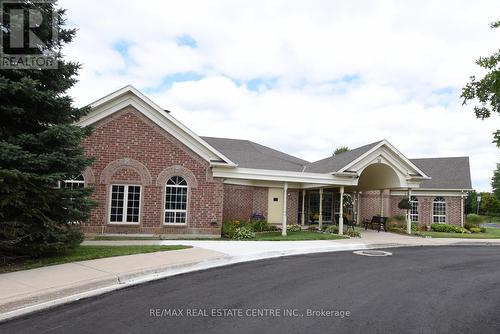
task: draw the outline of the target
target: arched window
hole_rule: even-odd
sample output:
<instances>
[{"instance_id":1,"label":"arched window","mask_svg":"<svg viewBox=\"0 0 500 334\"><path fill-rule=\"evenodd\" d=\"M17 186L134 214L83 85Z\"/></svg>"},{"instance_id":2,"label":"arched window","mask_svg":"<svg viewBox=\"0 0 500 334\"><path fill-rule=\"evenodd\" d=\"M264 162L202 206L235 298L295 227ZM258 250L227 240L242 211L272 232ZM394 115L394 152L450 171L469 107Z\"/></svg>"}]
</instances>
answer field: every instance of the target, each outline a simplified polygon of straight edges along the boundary
<instances>
[{"instance_id":1,"label":"arched window","mask_svg":"<svg viewBox=\"0 0 500 334\"><path fill-rule=\"evenodd\" d=\"M67 180L61 181L60 186L62 188L75 189L79 188L83 188L85 185L85 181L83 175L81 175L81 174L77 176Z\"/></svg>"},{"instance_id":2,"label":"arched window","mask_svg":"<svg viewBox=\"0 0 500 334\"><path fill-rule=\"evenodd\" d=\"M436 197L433 202L433 223L445 223L446 221L446 202L444 198L442 197Z\"/></svg>"},{"instance_id":3,"label":"arched window","mask_svg":"<svg viewBox=\"0 0 500 334\"><path fill-rule=\"evenodd\" d=\"M173 176L167 181L165 191L165 205L164 224L186 224L187 214L188 186L186 180L179 176Z\"/></svg>"},{"instance_id":4,"label":"arched window","mask_svg":"<svg viewBox=\"0 0 500 334\"><path fill-rule=\"evenodd\" d=\"M411 208L410 211L410 216L411 222L418 222L419 220L419 205L418 198L414 196L411 196L410 199Z\"/></svg>"}]
</instances>

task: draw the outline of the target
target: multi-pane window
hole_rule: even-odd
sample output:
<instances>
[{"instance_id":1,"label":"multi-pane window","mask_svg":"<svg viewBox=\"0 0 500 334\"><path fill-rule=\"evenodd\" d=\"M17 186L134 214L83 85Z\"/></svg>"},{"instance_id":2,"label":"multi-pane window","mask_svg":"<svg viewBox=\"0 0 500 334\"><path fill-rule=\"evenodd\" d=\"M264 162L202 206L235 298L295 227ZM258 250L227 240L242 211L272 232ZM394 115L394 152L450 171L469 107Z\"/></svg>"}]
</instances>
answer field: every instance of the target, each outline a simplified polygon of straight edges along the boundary
<instances>
[{"instance_id":1,"label":"multi-pane window","mask_svg":"<svg viewBox=\"0 0 500 334\"><path fill-rule=\"evenodd\" d=\"M444 198L442 197L436 197L433 202L433 223L445 223L446 221L446 202Z\"/></svg>"},{"instance_id":2,"label":"multi-pane window","mask_svg":"<svg viewBox=\"0 0 500 334\"><path fill-rule=\"evenodd\" d=\"M77 177L67 180L61 181L60 186L61 188L74 189L83 188L85 185L84 177L82 175L78 175Z\"/></svg>"},{"instance_id":3,"label":"multi-pane window","mask_svg":"<svg viewBox=\"0 0 500 334\"><path fill-rule=\"evenodd\" d=\"M411 195L410 200L411 207L410 212L410 218L411 222L418 222L419 220L419 203L417 197Z\"/></svg>"},{"instance_id":4,"label":"multi-pane window","mask_svg":"<svg viewBox=\"0 0 500 334\"><path fill-rule=\"evenodd\" d=\"M110 215L110 223L139 223L140 201L140 197L141 187L137 185L111 185L111 192Z\"/></svg>"},{"instance_id":5,"label":"multi-pane window","mask_svg":"<svg viewBox=\"0 0 500 334\"><path fill-rule=\"evenodd\" d=\"M187 183L185 179L179 176L173 176L167 181L165 191L165 214L164 223L169 224L186 224L187 213L188 187Z\"/></svg>"}]
</instances>

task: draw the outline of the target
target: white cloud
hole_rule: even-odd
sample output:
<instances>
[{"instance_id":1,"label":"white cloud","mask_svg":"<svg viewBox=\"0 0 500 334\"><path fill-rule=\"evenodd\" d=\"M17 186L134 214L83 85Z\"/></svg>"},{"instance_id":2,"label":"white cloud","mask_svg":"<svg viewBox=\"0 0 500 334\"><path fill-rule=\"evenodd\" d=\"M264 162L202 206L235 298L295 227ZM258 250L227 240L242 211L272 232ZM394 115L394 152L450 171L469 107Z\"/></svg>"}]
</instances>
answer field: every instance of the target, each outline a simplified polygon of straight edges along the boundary
<instances>
[{"instance_id":1,"label":"white cloud","mask_svg":"<svg viewBox=\"0 0 500 334\"><path fill-rule=\"evenodd\" d=\"M489 179L500 156L491 141L493 129L498 128L498 116L484 122L475 119L469 107L463 107L459 98L460 90L470 75L479 71L473 60L497 50L500 31L491 31L488 26L500 9L500 3L493 1L355 1L213 1L100 1L98 10L81 1L65 0L59 4L68 10L69 23L80 29L75 42L64 50L69 58L84 63L79 82L71 92L78 104L85 104L129 83L142 90L199 134L250 139L310 160L326 157L336 146L347 145L353 148L385 137L409 157L470 155L474 186L483 190L489 189ZM162 86L166 77L185 72L199 73L205 79ZM246 81L256 79L273 79L270 85L262 84L258 90L248 90ZM177 45L177 37L188 35L196 40L197 48ZM128 46L126 58L115 49L118 42Z\"/></svg>"}]
</instances>

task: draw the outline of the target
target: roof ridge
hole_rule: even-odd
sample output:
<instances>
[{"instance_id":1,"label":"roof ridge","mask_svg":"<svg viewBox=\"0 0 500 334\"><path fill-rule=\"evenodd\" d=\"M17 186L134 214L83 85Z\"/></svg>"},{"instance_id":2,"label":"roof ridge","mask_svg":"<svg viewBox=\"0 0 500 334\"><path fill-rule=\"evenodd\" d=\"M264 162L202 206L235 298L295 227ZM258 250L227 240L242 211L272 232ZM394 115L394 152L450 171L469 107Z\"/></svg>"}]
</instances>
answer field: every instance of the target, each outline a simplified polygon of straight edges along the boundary
<instances>
[{"instance_id":1,"label":"roof ridge","mask_svg":"<svg viewBox=\"0 0 500 334\"><path fill-rule=\"evenodd\" d=\"M433 157L415 158L409 158L409 160L414 160L435 159L448 159L461 158L465 158L469 159L471 157L467 156L443 156L441 157Z\"/></svg>"},{"instance_id":2,"label":"roof ridge","mask_svg":"<svg viewBox=\"0 0 500 334\"><path fill-rule=\"evenodd\" d=\"M315 163L323 161L334 158L335 157L340 156L344 153L346 153L353 152L353 151L365 148L369 146L377 144L385 140L383 139L378 141L377 141L367 144L349 150L336 155L332 155L322 159L320 159L310 163L309 165L315 164Z\"/></svg>"},{"instance_id":3,"label":"roof ridge","mask_svg":"<svg viewBox=\"0 0 500 334\"><path fill-rule=\"evenodd\" d=\"M302 167L310 163L310 162L301 158L293 156L293 155L275 149L258 143L248 140L247 141L251 143L254 148L259 151L263 154L270 156L268 153L261 149L261 147L275 151L282 155L303 161L304 163L305 161L305 165L284 157L283 158L279 157L284 160L285 160ZM260 147L256 147L256 146L260 146Z\"/></svg>"}]
</instances>

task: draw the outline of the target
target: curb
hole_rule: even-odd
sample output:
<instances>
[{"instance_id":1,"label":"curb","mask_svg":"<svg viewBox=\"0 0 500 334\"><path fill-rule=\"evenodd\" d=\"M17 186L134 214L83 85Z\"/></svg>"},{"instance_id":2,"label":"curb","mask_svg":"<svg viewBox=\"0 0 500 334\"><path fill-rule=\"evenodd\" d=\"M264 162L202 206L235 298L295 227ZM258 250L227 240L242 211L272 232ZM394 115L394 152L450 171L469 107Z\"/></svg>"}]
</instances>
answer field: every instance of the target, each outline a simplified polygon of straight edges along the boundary
<instances>
[{"instance_id":1,"label":"curb","mask_svg":"<svg viewBox=\"0 0 500 334\"><path fill-rule=\"evenodd\" d=\"M484 243L455 243L447 245L422 245L400 244L395 243L387 244L350 244L334 247L323 247L304 250L292 250L263 252L242 256L224 256L219 258L151 268L136 272L114 275L110 278L97 280L78 286L74 286L44 293L37 296L28 297L0 305L0 309L13 308L15 309L0 312L0 323L20 317L28 314L79 300L96 296L128 287L168 277L241 263L288 256L330 252L350 251L368 249L409 247L432 246L460 246L464 245L473 246L477 245L490 246L499 246L498 243Z\"/></svg>"},{"instance_id":2,"label":"curb","mask_svg":"<svg viewBox=\"0 0 500 334\"><path fill-rule=\"evenodd\" d=\"M328 252L349 251L369 248L369 246L362 244L354 244L334 247L324 247L301 250L272 251L236 257L226 256L219 258L192 262L174 265L146 269L136 272L114 275L109 278L101 279L88 282L82 285L67 287L45 292L35 296L31 296L8 302L0 305L0 322L4 322L10 320L35 312L87 298L151 281L182 274L230 265L240 263L287 256L300 255Z\"/></svg>"}]
</instances>

